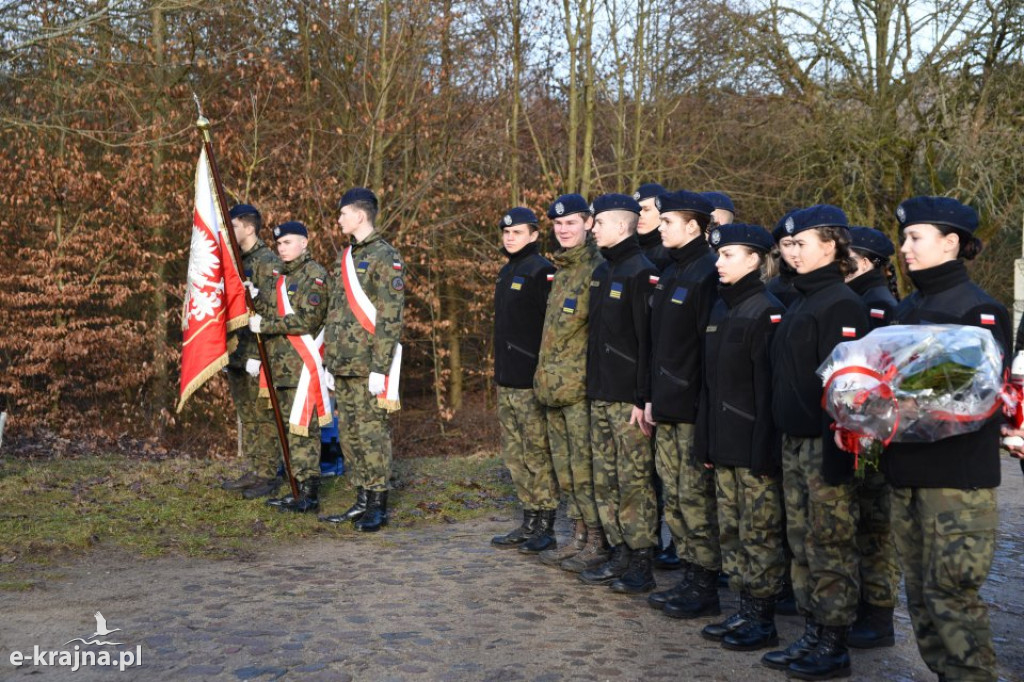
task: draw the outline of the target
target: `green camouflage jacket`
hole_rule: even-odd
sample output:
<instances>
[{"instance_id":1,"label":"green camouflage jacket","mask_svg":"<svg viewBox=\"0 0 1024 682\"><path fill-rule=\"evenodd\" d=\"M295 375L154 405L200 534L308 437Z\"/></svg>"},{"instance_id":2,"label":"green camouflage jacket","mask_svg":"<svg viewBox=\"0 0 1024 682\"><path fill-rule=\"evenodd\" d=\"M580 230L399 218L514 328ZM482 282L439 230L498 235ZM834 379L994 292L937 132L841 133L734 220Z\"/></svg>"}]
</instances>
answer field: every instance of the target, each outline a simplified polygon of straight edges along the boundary
<instances>
[{"instance_id":1,"label":"green camouflage jacket","mask_svg":"<svg viewBox=\"0 0 1024 682\"><path fill-rule=\"evenodd\" d=\"M269 248L262 240L258 239L253 247L248 251L242 254L243 277L249 279L260 292L267 292L267 296L272 296L276 279L275 270L281 271L282 262L274 251ZM230 354L228 367L244 370L247 359L259 359L259 355L255 336L245 326L232 333L238 342L236 349Z\"/></svg>"}]
</instances>

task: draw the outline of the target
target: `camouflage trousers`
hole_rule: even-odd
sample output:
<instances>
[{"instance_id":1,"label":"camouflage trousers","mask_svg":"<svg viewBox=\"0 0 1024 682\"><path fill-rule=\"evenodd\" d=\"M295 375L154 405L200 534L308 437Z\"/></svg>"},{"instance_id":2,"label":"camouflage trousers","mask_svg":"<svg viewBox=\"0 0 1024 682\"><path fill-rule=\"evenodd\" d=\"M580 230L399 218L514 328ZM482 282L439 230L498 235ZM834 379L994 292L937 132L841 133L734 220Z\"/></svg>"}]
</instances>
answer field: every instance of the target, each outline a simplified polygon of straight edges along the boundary
<instances>
[{"instance_id":1,"label":"camouflage trousers","mask_svg":"<svg viewBox=\"0 0 1024 682\"><path fill-rule=\"evenodd\" d=\"M258 398L259 385L258 378L249 376L243 369L228 368L227 375L229 386L234 402L239 422L239 435L244 456L248 459L250 468L259 476L269 478L275 476L280 460L280 449L278 433L274 422L273 413L269 408L266 398Z\"/></svg>"},{"instance_id":2,"label":"camouflage trousers","mask_svg":"<svg viewBox=\"0 0 1024 682\"><path fill-rule=\"evenodd\" d=\"M777 478L753 475L748 467L717 466L714 471L723 569L729 577L729 588L736 593L746 592L757 598L773 597L780 593L788 566L783 545L785 532L781 481Z\"/></svg>"},{"instance_id":3,"label":"camouflage trousers","mask_svg":"<svg viewBox=\"0 0 1024 682\"><path fill-rule=\"evenodd\" d=\"M553 510L557 508L559 499L558 485L548 445L548 425L544 408L537 400L532 388L518 389L498 386L497 395L498 403L497 408L503 458L511 476L518 497L525 510Z\"/></svg>"},{"instance_id":4,"label":"camouflage trousers","mask_svg":"<svg viewBox=\"0 0 1024 682\"><path fill-rule=\"evenodd\" d=\"M378 405L377 398L368 391L367 377L343 377L335 376L335 392L338 415L339 444L345 459L347 473L355 486L371 491L381 492L387 490L391 472L392 446L387 411Z\"/></svg>"},{"instance_id":5,"label":"camouflage trousers","mask_svg":"<svg viewBox=\"0 0 1024 682\"><path fill-rule=\"evenodd\" d=\"M896 604L896 592L899 581L899 569L891 532L891 488L880 471L869 471L857 486L857 500L859 507L859 521L856 538L860 559L861 601L878 607L893 608Z\"/></svg>"},{"instance_id":6,"label":"camouflage trousers","mask_svg":"<svg viewBox=\"0 0 1024 682\"><path fill-rule=\"evenodd\" d=\"M584 400L569 406L545 408L551 459L559 487L567 497L567 514L570 519L582 519L588 527L597 527L601 524L594 498L593 477L593 461L590 436L590 403Z\"/></svg>"},{"instance_id":7,"label":"camouflage trousers","mask_svg":"<svg viewBox=\"0 0 1024 682\"><path fill-rule=\"evenodd\" d=\"M992 565L998 520L995 489L960 490L956 489L893 488L892 518L893 534L903 570L908 607L918 647L923 660L933 672L950 680L996 680L996 661L987 607L978 593Z\"/></svg>"},{"instance_id":8,"label":"camouflage trousers","mask_svg":"<svg viewBox=\"0 0 1024 682\"><path fill-rule=\"evenodd\" d=\"M822 475L822 439L783 435L782 451L783 481L788 540L792 552L791 577L798 607L802 613L813 616L820 625L838 627L851 625L856 619L860 590L859 579L859 559L856 541L859 512L856 496L856 484L852 482L835 486L826 483Z\"/></svg>"},{"instance_id":9,"label":"camouflage trousers","mask_svg":"<svg viewBox=\"0 0 1024 682\"><path fill-rule=\"evenodd\" d=\"M633 406L628 403L613 403L602 401L591 401L591 441L593 456L594 496L602 526L610 544L617 545L624 543L634 550L658 546L656 501L652 483L654 465L648 440L637 426L629 423Z\"/></svg>"},{"instance_id":10,"label":"camouflage trousers","mask_svg":"<svg viewBox=\"0 0 1024 682\"><path fill-rule=\"evenodd\" d=\"M304 436L292 433L289 429L287 434L292 474L298 482L320 477L320 469L319 465L321 452L320 429L316 411L314 408L308 429L308 435ZM288 415L296 395L296 387L277 387L277 394L287 429L287 423Z\"/></svg>"},{"instance_id":11,"label":"camouflage trousers","mask_svg":"<svg viewBox=\"0 0 1024 682\"><path fill-rule=\"evenodd\" d=\"M657 472L661 480L665 520L675 541L680 558L712 571L720 570L722 560L720 546L714 470L692 464L691 453L694 428L692 424L659 423L656 430L655 457Z\"/></svg>"}]
</instances>

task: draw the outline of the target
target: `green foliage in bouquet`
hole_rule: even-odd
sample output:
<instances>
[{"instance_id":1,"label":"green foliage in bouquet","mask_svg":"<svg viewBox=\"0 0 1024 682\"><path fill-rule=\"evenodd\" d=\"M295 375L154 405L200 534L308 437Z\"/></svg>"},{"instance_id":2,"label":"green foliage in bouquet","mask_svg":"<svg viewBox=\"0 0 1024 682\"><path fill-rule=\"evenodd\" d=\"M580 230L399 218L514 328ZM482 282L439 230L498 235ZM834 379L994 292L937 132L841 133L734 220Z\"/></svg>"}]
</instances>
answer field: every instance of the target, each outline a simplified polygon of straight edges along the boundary
<instances>
[{"instance_id":1,"label":"green foliage in bouquet","mask_svg":"<svg viewBox=\"0 0 1024 682\"><path fill-rule=\"evenodd\" d=\"M968 387L977 372L976 368L951 361L946 361L907 376L899 384L899 390L907 392L915 392L930 389L943 393L954 394Z\"/></svg>"}]
</instances>

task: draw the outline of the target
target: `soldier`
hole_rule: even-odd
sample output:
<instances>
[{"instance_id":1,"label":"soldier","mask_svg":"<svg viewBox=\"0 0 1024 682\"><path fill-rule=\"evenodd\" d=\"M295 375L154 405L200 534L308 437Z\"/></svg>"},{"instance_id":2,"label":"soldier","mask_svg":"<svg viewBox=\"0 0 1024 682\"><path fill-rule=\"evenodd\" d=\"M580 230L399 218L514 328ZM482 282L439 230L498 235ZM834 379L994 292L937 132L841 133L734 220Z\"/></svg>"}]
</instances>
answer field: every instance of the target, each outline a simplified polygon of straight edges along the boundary
<instances>
[{"instance_id":1,"label":"soldier","mask_svg":"<svg viewBox=\"0 0 1024 682\"><path fill-rule=\"evenodd\" d=\"M400 255L374 228L379 206L376 195L368 189L358 187L349 190L340 198L338 224L351 241L331 275L332 304L328 312L325 333L325 363L339 409L339 441L357 493L355 503L342 514L323 516L320 520L333 523L352 521L356 529L363 532L375 532L387 524L388 486L391 471L392 447L387 414L400 408L398 395L402 349L400 342L405 289L404 268Z\"/></svg>"},{"instance_id":2,"label":"soldier","mask_svg":"<svg viewBox=\"0 0 1024 682\"><path fill-rule=\"evenodd\" d=\"M641 206L631 197L619 194L608 194L597 198L593 203L595 241L606 261L596 268L591 283L587 362L587 397L591 402L591 440L594 462L594 494L604 531L612 550L608 561L580 573L580 580L588 585L608 585L616 592L643 592L654 588L652 572L653 547L657 545L657 513L652 481L654 465L649 444L650 430L643 418L643 407L648 400L650 336L648 299L658 275L652 263L642 254L635 233Z\"/></svg>"},{"instance_id":3,"label":"soldier","mask_svg":"<svg viewBox=\"0 0 1024 682\"><path fill-rule=\"evenodd\" d=\"M722 192L715 191L701 192L701 194L713 207L711 215L711 219L713 223L720 226L730 224L735 220L735 209L734 204L729 195Z\"/></svg>"},{"instance_id":4,"label":"soldier","mask_svg":"<svg viewBox=\"0 0 1024 682\"><path fill-rule=\"evenodd\" d=\"M320 353L323 323L328 302L326 272L307 252L308 230L302 223L292 221L276 226L273 232L282 264L272 289L253 298L257 314L250 317L249 329L254 333L266 335L272 376L282 410L288 410L288 440L292 469L299 491L299 499L289 495L268 500L268 504L287 511L308 512L318 508L320 439L319 427L330 423L328 388L325 383Z\"/></svg>"},{"instance_id":5,"label":"soldier","mask_svg":"<svg viewBox=\"0 0 1024 682\"><path fill-rule=\"evenodd\" d=\"M780 439L772 423L771 369L769 351L775 328L782 321L783 305L766 291L759 274L774 241L769 232L756 225L732 224L714 228L708 240L718 253L716 267L721 286L704 335L702 394L694 440L694 459L714 466L722 559L731 590L740 594L740 610L721 622L704 627L701 635L731 650L751 651L779 643L774 621L775 607L788 567L782 540L785 533L782 496Z\"/></svg>"},{"instance_id":6,"label":"soldier","mask_svg":"<svg viewBox=\"0 0 1024 682\"><path fill-rule=\"evenodd\" d=\"M588 203L580 194L568 194L559 197L549 208L547 215L553 222L553 232L561 249L552 257L558 269L554 275L545 316L537 369L534 378L534 390L537 398L545 407L551 458L559 486L567 498L567 515L573 522L573 541L560 549L546 550L539 555L540 562L578 573L603 563L608 554L593 491L593 461L590 438L590 407L586 397L586 359L587 355L590 285L594 270L603 260L594 241L589 238L593 221Z\"/></svg>"},{"instance_id":7,"label":"soldier","mask_svg":"<svg viewBox=\"0 0 1024 682\"><path fill-rule=\"evenodd\" d=\"M249 462L249 470L239 478L222 484L223 489L241 491L246 500L276 494L283 480L277 474L279 455L278 437L273 414L267 407L267 402L259 397L260 363L256 340L247 327L236 332L238 344L230 356L227 371L228 381L238 416L242 449ZM273 291L275 270L280 271L282 264L280 258L258 237L262 224L260 212L250 204L240 204L233 207L229 213L237 241L241 251L244 274L255 290Z\"/></svg>"},{"instance_id":8,"label":"soldier","mask_svg":"<svg viewBox=\"0 0 1024 682\"><path fill-rule=\"evenodd\" d=\"M788 218L800 209L793 209L785 214L778 222L772 232L777 248L775 255L777 262L777 274L766 282L767 291L774 296L788 308L799 298L799 294L792 284L793 277L797 274L791 262L793 251L793 237L786 232L785 228Z\"/></svg>"},{"instance_id":9,"label":"soldier","mask_svg":"<svg viewBox=\"0 0 1024 682\"><path fill-rule=\"evenodd\" d=\"M763 663L800 679L828 679L850 675L850 659L846 643L848 627L855 621L859 592L859 563L855 537L859 518L853 474L853 458L835 447L829 420L821 405L822 383L815 371L838 343L863 336L867 331L867 315L861 300L845 285L844 277L852 271L846 215L836 206L818 205L794 213L785 222L785 233L793 238L792 262L797 273L792 282L801 297L790 307L776 331L771 350L773 374L773 421L782 435L782 458L787 535L792 552L791 575L799 609L806 619L804 634L784 650L769 652L762 657Z\"/></svg>"},{"instance_id":10,"label":"soldier","mask_svg":"<svg viewBox=\"0 0 1024 682\"><path fill-rule=\"evenodd\" d=\"M649 595L648 604L675 618L691 618L720 613L717 583L721 567L713 471L692 458L691 448L700 392L703 339L708 317L717 297L716 259L707 243L706 232L711 220L712 205L702 195L686 190L658 196L657 203L661 218L660 234L673 264L663 271L651 299L651 328L650 399L645 406L645 421L657 425L655 465L664 486L665 519L680 553L684 569L683 579L671 589Z\"/></svg>"},{"instance_id":11,"label":"soldier","mask_svg":"<svg viewBox=\"0 0 1024 682\"><path fill-rule=\"evenodd\" d=\"M929 443L893 443L882 453L881 466L893 488L892 507L893 534L903 570L908 608L920 654L927 665L942 680L996 680L996 661L987 607L979 593L992 565L997 525L996 488L1000 483L1000 416L994 416L981 430ZM1013 339L1008 310L971 281L963 262L979 254L982 243L973 236L979 222L975 210L951 198L921 196L901 202L896 214L904 241L901 249L916 291L901 302L895 313L896 324L959 324L988 328L1007 356Z\"/></svg>"}]
</instances>

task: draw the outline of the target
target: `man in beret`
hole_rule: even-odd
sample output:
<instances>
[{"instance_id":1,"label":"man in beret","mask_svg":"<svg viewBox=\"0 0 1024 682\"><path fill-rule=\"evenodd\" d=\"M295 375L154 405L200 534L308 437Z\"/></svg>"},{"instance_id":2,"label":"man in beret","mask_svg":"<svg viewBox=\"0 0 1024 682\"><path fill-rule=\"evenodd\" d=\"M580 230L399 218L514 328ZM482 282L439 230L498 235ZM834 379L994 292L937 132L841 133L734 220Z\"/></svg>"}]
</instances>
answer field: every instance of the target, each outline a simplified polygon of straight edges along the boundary
<instances>
[{"instance_id":1,"label":"man in beret","mask_svg":"<svg viewBox=\"0 0 1024 682\"><path fill-rule=\"evenodd\" d=\"M659 231L660 221L660 215L656 205L656 197L667 192L661 184L651 182L640 185L632 196L640 204L641 212L637 224L637 238L644 255L655 265L659 272L665 269L671 262L666 250L662 243Z\"/></svg>"},{"instance_id":2,"label":"man in beret","mask_svg":"<svg viewBox=\"0 0 1024 682\"><path fill-rule=\"evenodd\" d=\"M609 585L613 591L626 593L651 590L653 550L658 544L656 501L652 482L655 465L649 444L650 430L643 418L643 408L649 397L649 363L650 341L648 300L657 280L657 269L643 254L635 235L640 209L638 201L621 193L598 196L593 205L595 241L606 261L596 268L590 286L590 319L587 358L587 397L591 402L591 436L594 461L594 493L604 532L612 549L608 561L580 573L580 581L590 585Z\"/></svg>"},{"instance_id":3,"label":"man in beret","mask_svg":"<svg viewBox=\"0 0 1024 682\"><path fill-rule=\"evenodd\" d=\"M727 225L733 223L736 213L734 204L731 198L728 194L716 191L701 192L701 194L712 206L711 220L718 225Z\"/></svg>"},{"instance_id":4,"label":"man in beret","mask_svg":"<svg viewBox=\"0 0 1024 682\"><path fill-rule=\"evenodd\" d=\"M259 398L260 362L256 339L245 326L234 333L239 344L230 355L227 370L227 378L238 416L242 452L248 460L249 469L241 477L224 483L221 488L231 491L240 491L248 499L272 495L277 491L282 481L277 475L279 456L278 436L272 411L268 410L266 401ZM282 267L281 259L258 237L262 224L260 212L249 204L238 204L229 211L233 229L241 252L244 275L256 290L273 291L275 279L274 271Z\"/></svg>"},{"instance_id":5,"label":"man in beret","mask_svg":"<svg viewBox=\"0 0 1024 682\"><path fill-rule=\"evenodd\" d=\"M499 223L504 253L509 260L500 270L495 288L494 363L502 453L523 509L523 520L520 526L505 534L492 538L491 545L500 548L518 548L521 553L536 554L556 546L554 523L558 500L558 486L548 447L547 427L544 410L534 394L533 379L536 370L544 317L554 266L538 252L538 219L531 209L516 206L506 212Z\"/></svg>"},{"instance_id":6,"label":"man in beret","mask_svg":"<svg viewBox=\"0 0 1024 682\"><path fill-rule=\"evenodd\" d=\"M359 532L376 532L387 523L388 486L391 470L392 446L387 413L399 409L398 389L402 351L400 341L402 329L405 283L404 266L399 252L376 231L375 226L379 205L376 195L369 189L358 187L349 190L340 198L338 224L350 241L331 274L331 305L327 314L324 363L335 394L339 415L339 440L356 492L356 500L346 512L320 518L330 523L353 522Z\"/></svg>"},{"instance_id":7,"label":"man in beret","mask_svg":"<svg viewBox=\"0 0 1024 682\"><path fill-rule=\"evenodd\" d=\"M287 511L310 512L319 507L320 426L333 422L320 354L321 334L328 302L327 275L325 269L312 259L308 251L308 230L301 222L290 221L277 226L273 231L282 265L274 274L274 284L255 292L254 305L257 314L250 317L249 329L265 336L271 372L283 415L287 415L288 443L292 473L297 483L299 498L289 495L268 500L268 504Z\"/></svg>"},{"instance_id":8,"label":"man in beret","mask_svg":"<svg viewBox=\"0 0 1024 682\"><path fill-rule=\"evenodd\" d=\"M538 556L542 563L578 573L602 563L609 557L594 496L593 481L593 461L590 436L590 405L586 397L586 361L588 341L590 283L594 269L604 261L593 239L589 238L593 220L588 202L580 194L568 194L559 197L549 208L547 215L553 222L553 233L560 247L553 257L557 270L554 275L543 326L537 370L534 376L534 388L537 398L545 407L551 458L560 488L567 496L567 515L573 523L573 540L562 547L544 551Z\"/></svg>"}]
</instances>

